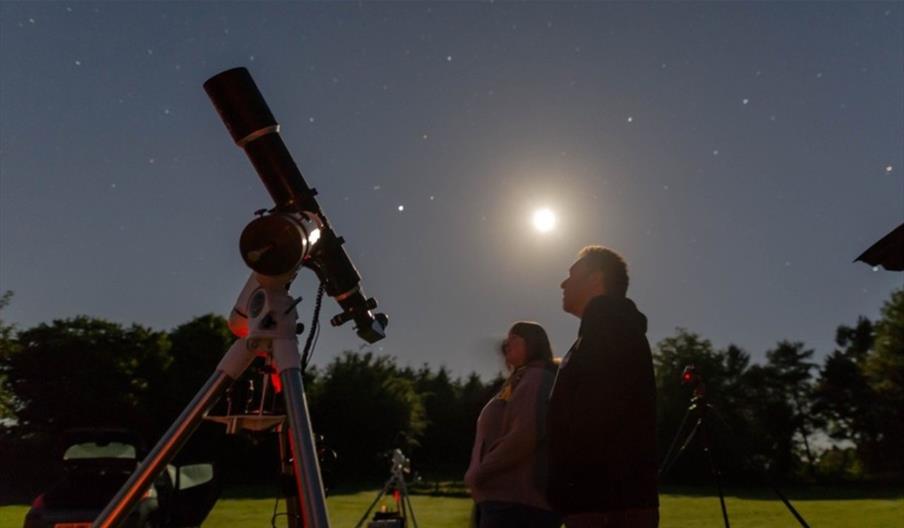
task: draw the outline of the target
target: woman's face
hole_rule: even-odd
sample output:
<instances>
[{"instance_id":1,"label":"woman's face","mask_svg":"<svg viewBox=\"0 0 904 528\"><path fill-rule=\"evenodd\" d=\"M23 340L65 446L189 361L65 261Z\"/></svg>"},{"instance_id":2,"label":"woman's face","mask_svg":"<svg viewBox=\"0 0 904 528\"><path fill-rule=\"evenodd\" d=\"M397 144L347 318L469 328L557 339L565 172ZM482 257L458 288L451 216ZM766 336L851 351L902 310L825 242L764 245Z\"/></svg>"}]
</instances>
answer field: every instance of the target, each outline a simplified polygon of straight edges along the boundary
<instances>
[{"instance_id":1,"label":"woman's face","mask_svg":"<svg viewBox=\"0 0 904 528\"><path fill-rule=\"evenodd\" d=\"M521 337L515 334L510 332L503 346L504 355L507 365L513 369L523 366L527 363L527 349L525 340Z\"/></svg>"}]
</instances>

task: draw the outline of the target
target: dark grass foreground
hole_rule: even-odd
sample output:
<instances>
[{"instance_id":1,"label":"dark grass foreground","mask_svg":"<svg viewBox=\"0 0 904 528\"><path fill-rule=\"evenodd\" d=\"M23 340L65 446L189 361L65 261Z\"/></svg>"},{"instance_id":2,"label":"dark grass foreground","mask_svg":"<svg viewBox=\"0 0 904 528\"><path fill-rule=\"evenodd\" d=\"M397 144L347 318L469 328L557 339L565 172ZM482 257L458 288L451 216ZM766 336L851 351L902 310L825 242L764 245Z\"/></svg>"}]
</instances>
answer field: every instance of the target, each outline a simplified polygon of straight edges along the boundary
<instances>
[{"instance_id":1,"label":"dark grass foreground","mask_svg":"<svg viewBox=\"0 0 904 528\"><path fill-rule=\"evenodd\" d=\"M821 487L786 489L789 497L811 526L825 528L871 527L876 528L897 528L904 525L904 488ZM712 490L703 487L669 488L661 495L661 528L695 527L721 527L722 521L718 499ZM269 525L275 502L274 495L265 488L231 489L216 506L204 526L214 528L257 528ZM726 492L731 525L738 528L798 526L781 503L764 490L749 488L728 488ZM468 526L472 502L467 498L458 496L456 486L449 486L450 495L414 495L412 501L419 525L423 528L463 528ZM327 498L332 526L339 528L353 527L377 493L376 489L343 492ZM27 506L5 506L0 508L0 528L20 528ZM283 517L278 517L276 526L287 526ZM284 504L279 502L279 511L284 511Z\"/></svg>"}]
</instances>

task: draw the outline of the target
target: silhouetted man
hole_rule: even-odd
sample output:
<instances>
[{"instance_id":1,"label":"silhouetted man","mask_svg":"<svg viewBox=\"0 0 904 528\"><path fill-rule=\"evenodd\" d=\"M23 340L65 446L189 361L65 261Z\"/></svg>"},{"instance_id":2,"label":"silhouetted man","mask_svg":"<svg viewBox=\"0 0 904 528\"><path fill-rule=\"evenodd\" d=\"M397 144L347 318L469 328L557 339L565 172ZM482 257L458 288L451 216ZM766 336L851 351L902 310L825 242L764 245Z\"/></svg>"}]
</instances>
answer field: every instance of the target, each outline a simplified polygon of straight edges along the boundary
<instances>
[{"instance_id":1,"label":"silhouetted man","mask_svg":"<svg viewBox=\"0 0 904 528\"><path fill-rule=\"evenodd\" d=\"M655 385L650 347L646 338L647 319L626 296L628 284L627 266L621 256L609 249L599 246L588 246L583 249L561 285L563 292L563 310L582 319L577 340L562 360L551 395L547 419L549 454L549 475L548 492L551 505L564 515L567 528L600 527L656 527L658 523L658 503L655 443Z\"/></svg>"}]
</instances>

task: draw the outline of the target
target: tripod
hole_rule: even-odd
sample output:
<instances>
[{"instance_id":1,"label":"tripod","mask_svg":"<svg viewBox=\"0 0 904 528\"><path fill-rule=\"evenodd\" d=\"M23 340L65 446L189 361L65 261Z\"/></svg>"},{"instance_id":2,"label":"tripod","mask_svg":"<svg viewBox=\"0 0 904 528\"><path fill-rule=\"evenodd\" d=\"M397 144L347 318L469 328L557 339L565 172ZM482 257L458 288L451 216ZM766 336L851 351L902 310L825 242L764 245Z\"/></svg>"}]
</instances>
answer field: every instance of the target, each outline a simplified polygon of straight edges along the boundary
<instances>
[{"instance_id":1,"label":"tripod","mask_svg":"<svg viewBox=\"0 0 904 528\"><path fill-rule=\"evenodd\" d=\"M682 384L694 384L694 389L689 406L669 447L658 472L659 480L669 471L676 461L685 451L699 433L703 449L707 457L718 491L722 515L725 528L730 528L730 524L722 484L722 474L716 462L714 441L708 418L711 415L715 415L727 426L723 419L719 416L714 407L707 401L705 386L701 377L693 366L685 367L682 377ZM808 524L781 491L770 482L766 481L767 485L773 490L802 527L809 528ZM675 448L682 437L686 428L692 420L693 426L676 453Z\"/></svg>"},{"instance_id":2,"label":"tripod","mask_svg":"<svg viewBox=\"0 0 904 528\"><path fill-rule=\"evenodd\" d=\"M242 291L229 323L234 333L246 335L235 341L221 360L215 371L95 521L94 528L105 528L119 526L156 477L172 459L231 384L242 375L256 357L261 356L276 365L285 404L286 416L230 417L226 427L234 431L238 427L260 429L287 424L288 428L280 428L280 449L285 473L294 477L294 496L287 498L290 527L328 528L329 524L319 466L310 424L301 371L301 361L296 340L297 300L290 298L286 286L294 277L270 277L253 272ZM236 314L248 313L247 319Z\"/></svg>"},{"instance_id":3,"label":"tripod","mask_svg":"<svg viewBox=\"0 0 904 528\"><path fill-rule=\"evenodd\" d=\"M408 516L410 515L413 528L418 528L413 508L411 504L406 482L404 476L405 472L410 472L410 460L398 449L394 449L392 457L391 475L380 492L377 495L355 527L360 528L367 520L370 514L379 501L391 489L397 490L398 494L396 500L400 516L402 520L401 528L405 528Z\"/></svg>"}]
</instances>

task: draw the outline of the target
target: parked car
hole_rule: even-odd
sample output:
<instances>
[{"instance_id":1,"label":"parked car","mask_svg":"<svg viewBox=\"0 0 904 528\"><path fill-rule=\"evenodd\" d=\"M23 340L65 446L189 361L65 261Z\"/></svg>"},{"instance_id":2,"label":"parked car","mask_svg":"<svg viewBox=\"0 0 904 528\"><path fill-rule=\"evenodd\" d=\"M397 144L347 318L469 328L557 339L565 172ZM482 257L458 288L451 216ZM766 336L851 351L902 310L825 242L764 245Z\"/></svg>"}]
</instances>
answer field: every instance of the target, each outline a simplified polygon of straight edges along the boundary
<instances>
[{"instance_id":1,"label":"parked car","mask_svg":"<svg viewBox=\"0 0 904 528\"><path fill-rule=\"evenodd\" d=\"M93 428L66 431L62 444L63 477L35 499L26 515L23 528L88 528L136 468L143 457L147 454L144 442L136 433L122 429ZM177 528L199 526L212 508L218 497L219 491L212 463L184 465L180 467L169 465L142 497L123 525L131 528Z\"/></svg>"}]
</instances>

